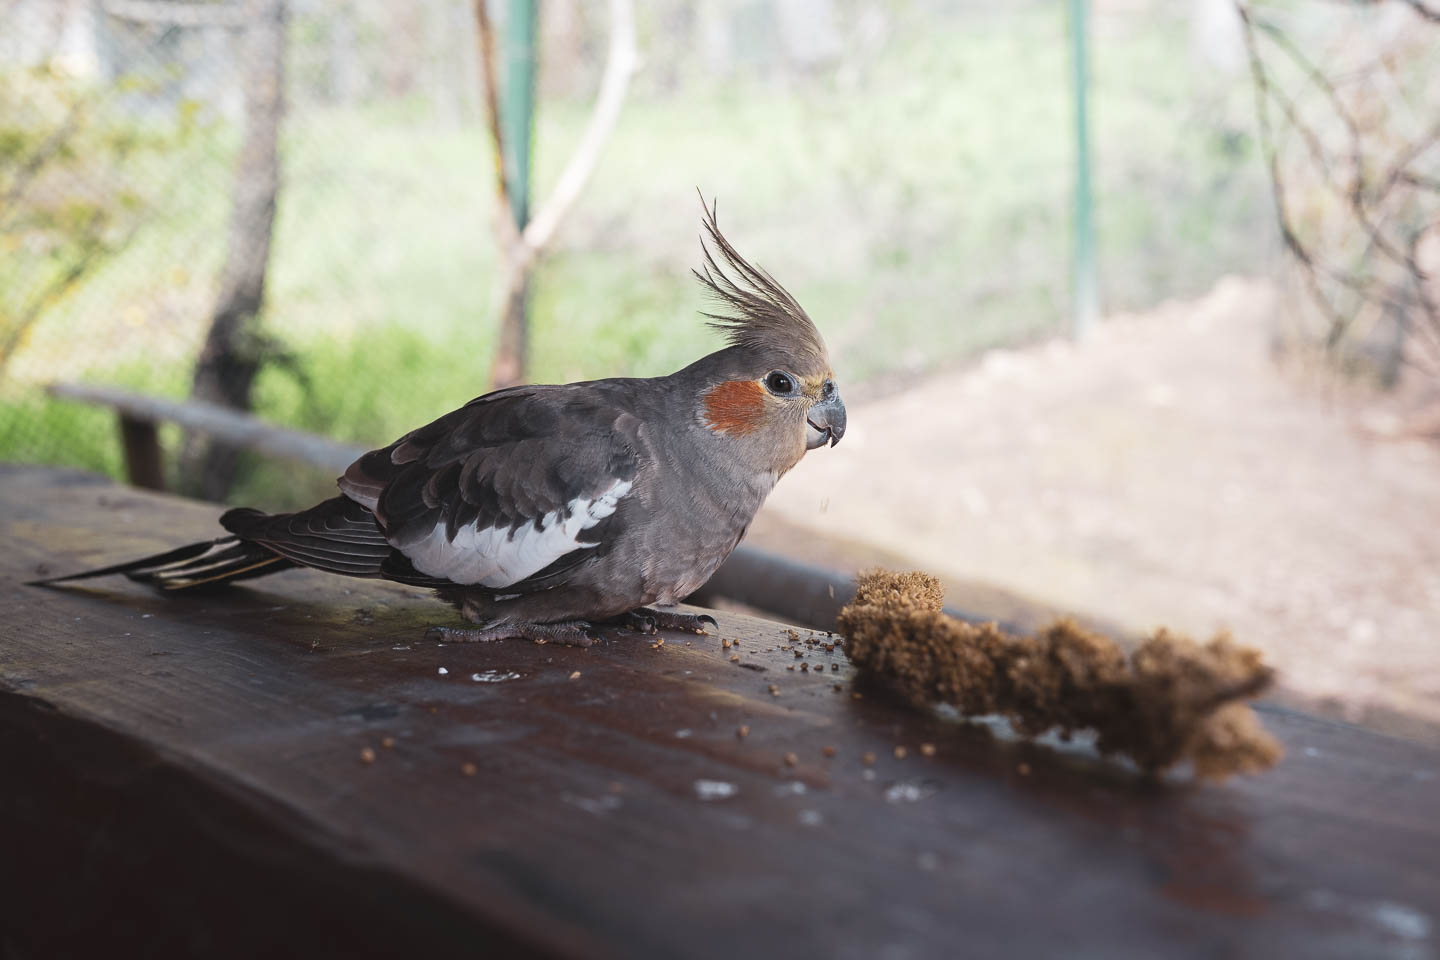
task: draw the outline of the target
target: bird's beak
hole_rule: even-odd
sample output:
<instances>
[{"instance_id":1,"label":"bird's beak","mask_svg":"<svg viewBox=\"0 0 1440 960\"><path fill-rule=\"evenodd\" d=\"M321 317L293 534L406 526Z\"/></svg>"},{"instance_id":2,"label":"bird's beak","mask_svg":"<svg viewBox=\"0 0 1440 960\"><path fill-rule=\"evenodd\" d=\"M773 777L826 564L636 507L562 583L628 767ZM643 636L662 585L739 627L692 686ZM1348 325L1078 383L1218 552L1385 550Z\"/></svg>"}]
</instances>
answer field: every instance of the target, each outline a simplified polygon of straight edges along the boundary
<instances>
[{"instance_id":1,"label":"bird's beak","mask_svg":"<svg viewBox=\"0 0 1440 960\"><path fill-rule=\"evenodd\" d=\"M839 442L845 431L846 425L846 411L842 401L837 393L829 399L816 404L809 409L807 416L806 449L810 450L824 445L828 441L832 447Z\"/></svg>"}]
</instances>

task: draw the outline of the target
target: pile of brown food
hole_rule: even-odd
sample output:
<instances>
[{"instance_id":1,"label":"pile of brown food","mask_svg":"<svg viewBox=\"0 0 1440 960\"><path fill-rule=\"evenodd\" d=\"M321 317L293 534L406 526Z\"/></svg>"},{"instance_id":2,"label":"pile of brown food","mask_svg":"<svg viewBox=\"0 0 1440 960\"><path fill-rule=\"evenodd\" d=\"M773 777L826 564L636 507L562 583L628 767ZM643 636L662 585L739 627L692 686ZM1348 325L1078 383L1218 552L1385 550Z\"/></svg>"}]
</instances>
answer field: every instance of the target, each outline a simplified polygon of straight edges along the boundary
<instances>
[{"instance_id":1,"label":"pile of brown food","mask_svg":"<svg viewBox=\"0 0 1440 960\"><path fill-rule=\"evenodd\" d=\"M1096 731L1100 752L1128 755L1145 771L1158 772L1188 759L1198 777L1213 779L1270 768L1283 752L1245 702L1269 687L1274 675L1255 650L1238 645L1223 633L1204 645L1161 629L1127 655L1115 641L1062 620L1033 636L1010 636L990 624L972 625L942 613L943 594L938 579L925 574L872 571L858 576L856 598L838 615L849 658L870 676L884 681L917 707L949 703L967 717L996 714L1006 717L1021 735L1032 737L1056 728L1063 734L1086 729Z\"/></svg>"}]
</instances>

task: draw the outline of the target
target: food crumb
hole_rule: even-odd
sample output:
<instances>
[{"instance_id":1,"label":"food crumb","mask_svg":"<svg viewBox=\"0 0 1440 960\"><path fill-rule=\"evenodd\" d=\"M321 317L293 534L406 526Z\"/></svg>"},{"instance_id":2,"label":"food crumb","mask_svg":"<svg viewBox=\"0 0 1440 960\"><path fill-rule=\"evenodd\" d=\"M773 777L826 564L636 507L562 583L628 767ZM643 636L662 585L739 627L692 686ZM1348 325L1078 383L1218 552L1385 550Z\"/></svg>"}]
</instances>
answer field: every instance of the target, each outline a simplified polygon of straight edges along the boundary
<instances>
[{"instance_id":1,"label":"food crumb","mask_svg":"<svg viewBox=\"0 0 1440 960\"><path fill-rule=\"evenodd\" d=\"M809 666L808 662L806 662L801 664L801 672L809 672Z\"/></svg>"},{"instance_id":2,"label":"food crumb","mask_svg":"<svg viewBox=\"0 0 1440 960\"><path fill-rule=\"evenodd\" d=\"M732 641L725 637L722 641L722 648L729 649L732 645Z\"/></svg>"},{"instance_id":3,"label":"food crumb","mask_svg":"<svg viewBox=\"0 0 1440 960\"><path fill-rule=\"evenodd\" d=\"M582 676L581 671L576 670L569 675L569 679L573 680L578 679Z\"/></svg>"},{"instance_id":4,"label":"food crumb","mask_svg":"<svg viewBox=\"0 0 1440 960\"><path fill-rule=\"evenodd\" d=\"M468 777L475 776L478 772L478 767L472 762L467 761L462 764L461 769L462 774Z\"/></svg>"},{"instance_id":5,"label":"food crumb","mask_svg":"<svg viewBox=\"0 0 1440 960\"><path fill-rule=\"evenodd\" d=\"M837 752L837 748L832 745L826 745L822 750L823 755L826 757L834 757Z\"/></svg>"},{"instance_id":6,"label":"food crumb","mask_svg":"<svg viewBox=\"0 0 1440 960\"><path fill-rule=\"evenodd\" d=\"M437 670L437 674L442 676L447 675L449 671L446 667L441 666Z\"/></svg>"},{"instance_id":7,"label":"food crumb","mask_svg":"<svg viewBox=\"0 0 1440 960\"><path fill-rule=\"evenodd\" d=\"M862 756L862 763L868 766L873 765L876 761L876 755L872 752L867 751Z\"/></svg>"},{"instance_id":8,"label":"food crumb","mask_svg":"<svg viewBox=\"0 0 1440 960\"><path fill-rule=\"evenodd\" d=\"M364 764L373 764L376 759L376 754L373 748L366 746L361 749L359 753L359 759Z\"/></svg>"},{"instance_id":9,"label":"food crumb","mask_svg":"<svg viewBox=\"0 0 1440 960\"><path fill-rule=\"evenodd\" d=\"M736 731L737 738L743 739L749 735L750 729L749 725L740 725Z\"/></svg>"},{"instance_id":10,"label":"food crumb","mask_svg":"<svg viewBox=\"0 0 1440 960\"><path fill-rule=\"evenodd\" d=\"M768 687L768 692L773 696L779 696L780 692L778 686L774 684L770 684Z\"/></svg>"},{"instance_id":11,"label":"food crumb","mask_svg":"<svg viewBox=\"0 0 1440 960\"><path fill-rule=\"evenodd\" d=\"M386 736L382 738L381 743L382 747L389 749L394 747L396 742L395 738L392 736Z\"/></svg>"},{"instance_id":12,"label":"food crumb","mask_svg":"<svg viewBox=\"0 0 1440 960\"><path fill-rule=\"evenodd\" d=\"M1031 770L1030 766L1026 763L1022 763L1018 764L1016 769L1018 774L1022 776L1027 776L1030 774Z\"/></svg>"},{"instance_id":13,"label":"food crumb","mask_svg":"<svg viewBox=\"0 0 1440 960\"><path fill-rule=\"evenodd\" d=\"M738 654L733 654L728 660L733 663L737 662L741 659Z\"/></svg>"},{"instance_id":14,"label":"food crumb","mask_svg":"<svg viewBox=\"0 0 1440 960\"><path fill-rule=\"evenodd\" d=\"M922 743L919 748L922 755L928 757L932 757L936 755L936 748L934 744L926 742L928 743Z\"/></svg>"},{"instance_id":15,"label":"food crumb","mask_svg":"<svg viewBox=\"0 0 1440 960\"><path fill-rule=\"evenodd\" d=\"M784 755L784 761L787 766L793 767L798 765L799 759L796 753L790 752Z\"/></svg>"},{"instance_id":16,"label":"food crumb","mask_svg":"<svg viewBox=\"0 0 1440 960\"><path fill-rule=\"evenodd\" d=\"M908 753L907 748L901 745L894 746L893 754L896 759L904 759Z\"/></svg>"}]
</instances>

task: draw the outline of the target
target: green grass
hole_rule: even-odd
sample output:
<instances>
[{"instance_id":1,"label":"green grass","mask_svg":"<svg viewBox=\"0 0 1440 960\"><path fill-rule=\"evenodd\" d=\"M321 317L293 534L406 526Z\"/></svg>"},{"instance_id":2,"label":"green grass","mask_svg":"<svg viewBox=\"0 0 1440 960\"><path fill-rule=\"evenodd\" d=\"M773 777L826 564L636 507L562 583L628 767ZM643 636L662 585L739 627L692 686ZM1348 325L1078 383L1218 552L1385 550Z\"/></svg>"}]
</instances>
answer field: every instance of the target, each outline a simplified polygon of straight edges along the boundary
<instances>
[{"instance_id":1,"label":"green grass","mask_svg":"<svg viewBox=\"0 0 1440 960\"><path fill-rule=\"evenodd\" d=\"M1040 5L1003 13L945 17L918 25L901 22L883 54L850 70L781 82L744 76L692 81L673 94L640 96L629 102L589 187L534 276L531 378L544 382L669 372L718 345L696 314L705 305L687 270L698 260L696 186L720 199L720 222L741 249L775 273L805 304L827 335L842 382L850 384L941 367L985 348L1061 331L1068 305L1071 148L1064 21L1058 11ZM266 418L361 443L382 443L485 391L493 339L489 313L495 269L489 144L479 126L446 124L404 101L350 110L307 108L287 124L265 328L299 357L302 374L267 369L256 387L256 410ZM1096 36L1094 102L1100 254L1107 307L1133 308L1202 290L1224 272L1248 269L1267 247L1268 209L1249 137L1245 76L1218 82L1190 60L1185 19L1117 20ZM115 471L118 461L109 417L36 398L33 384L58 377L81 377L183 395L222 256L235 132L190 140L148 229L45 320L0 387L0 458L44 459ZM546 194L584 126L588 103L545 101L536 124L536 181ZM275 503L309 491L289 468L255 465L236 494Z\"/></svg>"}]
</instances>

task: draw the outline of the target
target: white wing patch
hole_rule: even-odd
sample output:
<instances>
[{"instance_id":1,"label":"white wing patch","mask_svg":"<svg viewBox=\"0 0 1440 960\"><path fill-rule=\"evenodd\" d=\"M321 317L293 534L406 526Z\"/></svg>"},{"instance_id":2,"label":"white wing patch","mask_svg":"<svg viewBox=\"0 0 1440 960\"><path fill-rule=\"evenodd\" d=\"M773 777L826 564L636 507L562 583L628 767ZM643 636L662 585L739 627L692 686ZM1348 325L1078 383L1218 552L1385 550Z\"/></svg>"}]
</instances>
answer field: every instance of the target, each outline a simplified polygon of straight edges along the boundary
<instances>
[{"instance_id":1,"label":"white wing patch","mask_svg":"<svg viewBox=\"0 0 1440 960\"><path fill-rule=\"evenodd\" d=\"M538 524L530 522L512 531L507 527L488 527L480 530L473 524L458 529L453 541L447 538L444 524L439 524L426 538L406 544L394 544L422 574L451 580L455 583L500 588L522 581L574 550L595 547L599 544L577 542L579 534L614 513L618 502L632 487L632 481L616 481L606 492L591 500L577 498L569 502L567 512L553 511L541 518Z\"/></svg>"}]
</instances>

